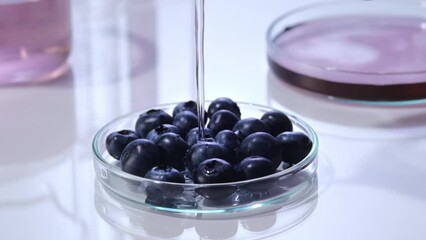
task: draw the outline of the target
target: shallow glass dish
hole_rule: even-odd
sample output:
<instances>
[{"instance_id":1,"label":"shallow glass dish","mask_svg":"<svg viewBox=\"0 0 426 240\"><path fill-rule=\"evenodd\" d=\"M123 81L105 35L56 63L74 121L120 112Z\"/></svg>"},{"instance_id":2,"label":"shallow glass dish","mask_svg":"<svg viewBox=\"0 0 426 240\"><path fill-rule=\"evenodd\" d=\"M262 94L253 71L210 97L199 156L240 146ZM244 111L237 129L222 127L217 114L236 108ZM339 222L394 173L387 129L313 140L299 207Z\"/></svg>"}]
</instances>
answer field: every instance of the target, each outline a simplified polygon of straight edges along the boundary
<instances>
[{"instance_id":1,"label":"shallow glass dish","mask_svg":"<svg viewBox=\"0 0 426 240\"><path fill-rule=\"evenodd\" d=\"M276 173L260 178L244 181L216 184L199 184L187 183L183 184L155 181L132 175L121 170L119 161L110 156L106 149L105 144L106 137L112 132L124 129L132 129L139 115L150 109L146 109L122 116L112 121L98 131L93 140L94 167L97 178L109 193L116 197L137 205L144 210L179 216L199 218L232 218L261 213L278 209L284 206L304 199L312 189L317 167L318 141L316 133L307 123L293 115L288 114L293 124L293 130L305 133L312 141L312 148L309 153L301 162L283 170L281 165ZM254 117L259 118L272 108L246 103L238 103L242 113L241 118ZM154 202L147 198L147 191L166 196L167 201ZM171 114L176 103L152 107L156 109L161 109ZM208 197L213 194L223 192L229 193L226 198L214 199ZM169 194L173 192L178 194Z\"/></svg>"},{"instance_id":2,"label":"shallow glass dish","mask_svg":"<svg viewBox=\"0 0 426 240\"><path fill-rule=\"evenodd\" d=\"M361 103L399 105L425 102L426 96L426 2L414 1L395 1L371 0L369 1L337 1L317 3L289 11L276 19L269 28L267 33L269 65L273 72L284 81L301 88L341 99L357 101Z\"/></svg>"}]
</instances>

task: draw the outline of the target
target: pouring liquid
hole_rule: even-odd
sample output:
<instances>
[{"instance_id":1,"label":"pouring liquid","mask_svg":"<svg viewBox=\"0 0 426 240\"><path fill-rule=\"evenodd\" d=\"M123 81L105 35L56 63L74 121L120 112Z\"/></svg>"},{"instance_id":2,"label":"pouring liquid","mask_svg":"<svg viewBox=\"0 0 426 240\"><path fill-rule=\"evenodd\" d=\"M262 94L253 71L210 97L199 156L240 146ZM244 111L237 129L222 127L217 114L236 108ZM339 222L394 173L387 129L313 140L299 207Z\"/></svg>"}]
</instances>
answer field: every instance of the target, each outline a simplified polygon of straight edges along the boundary
<instances>
[{"instance_id":1,"label":"pouring liquid","mask_svg":"<svg viewBox=\"0 0 426 240\"><path fill-rule=\"evenodd\" d=\"M204 77L205 79L204 73L205 69L204 68L204 27L205 9L204 5L206 0L195 0L195 32L196 54L196 77L195 75L196 82L197 104L198 121L199 135L199 139L202 140L205 138L204 134L205 100Z\"/></svg>"}]
</instances>

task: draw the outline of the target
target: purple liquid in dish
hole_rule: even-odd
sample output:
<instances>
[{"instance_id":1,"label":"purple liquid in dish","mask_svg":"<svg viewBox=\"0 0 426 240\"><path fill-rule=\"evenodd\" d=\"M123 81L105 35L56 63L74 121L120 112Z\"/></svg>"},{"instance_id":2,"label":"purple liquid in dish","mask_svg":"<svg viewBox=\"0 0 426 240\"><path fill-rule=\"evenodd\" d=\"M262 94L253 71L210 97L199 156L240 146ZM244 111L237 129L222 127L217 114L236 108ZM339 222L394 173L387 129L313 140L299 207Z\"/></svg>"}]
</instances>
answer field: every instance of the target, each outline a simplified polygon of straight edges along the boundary
<instances>
[{"instance_id":1,"label":"purple liquid in dish","mask_svg":"<svg viewBox=\"0 0 426 240\"><path fill-rule=\"evenodd\" d=\"M331 18L297 25L285 30L274 39L274 45L269 50L269 62L273 71L284 80L303 88L317 92L338 97L365 100L405 100L426 98L426 19L408 18L373 17L360 16L360 17Z\"/></svg>"},{"instance_id":2,"label":"purple liquid in dish","mask_svg":"<svg viewBox=\"0 0 426 240\"><path fill-rule=\"evenodd\" d=\"M50 80L58 76L66 70L66 63L69 53L71 37L69 0L41 0L37 1L19 0L7 0L4 2L0 3L0 85L23 82L33 82Z\"/></svg>"}]
</instances>

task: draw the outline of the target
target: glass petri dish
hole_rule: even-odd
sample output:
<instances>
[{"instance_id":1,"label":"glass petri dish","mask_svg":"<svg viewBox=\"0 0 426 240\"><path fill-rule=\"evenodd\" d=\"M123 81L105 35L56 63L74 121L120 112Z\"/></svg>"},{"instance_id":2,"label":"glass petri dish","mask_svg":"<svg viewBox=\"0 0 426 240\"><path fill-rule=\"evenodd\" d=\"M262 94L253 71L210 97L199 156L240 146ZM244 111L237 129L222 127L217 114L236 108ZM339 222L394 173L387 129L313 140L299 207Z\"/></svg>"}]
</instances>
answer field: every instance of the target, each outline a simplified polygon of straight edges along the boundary
<instances>
[{"instance_id":1,"label":"glass petri dish","mask_svg":"<svg viewBox=\"0 0 426 240\"><path fill-rule=\"evenodd\" d=\"M400 105L426 102L426 46L426 6L425 2L369 0L371 1L338 1L318 3L301 7L286 13L275 20L267 31L268 51L268 60L271 70L281 79L300 88L344 100L355 102L385 105Z\"/></svg>"},{"instance_id":2,"label":"glass petri dish","mask_svg":"<svg viewBox=\"0 0 426 240\"><path fill-rule=\"evenodd\" d=\"M99 130L93 140L94 169L98 180L104 187L107 192L116 198L135 205L144 210L163 214L191 218L219 219L247 216L272 211L297 202L304 199L311 190L316 173L318 158L318 139L314 130L305 122L294 115L288 114L293 124L293 130L305 133L311 140L313 144L310 152L302 161L284 170L282 165L278 167L278 171L271 175L251 180L217 184L199 184L189 183L181 184L155 181L129 174L121 170L119 161L110 156L105 147L105 140L110 133L118 130L133 128L139 115L150 109L146 109L122 116L112 121ZM267 107L248 103L238 103L242 113L242 118L251 117L260 118L263 114L272 109ZM152 107L156 109L161 109L171 114L176 103ZM160 194L169 195L162 201L153 201L149 194ZM213 198L209 195L220 194L224 192L228 193L222 198ZM171 189L178 194L173 195L167 194Z\"/></svg>"}]
</instances>

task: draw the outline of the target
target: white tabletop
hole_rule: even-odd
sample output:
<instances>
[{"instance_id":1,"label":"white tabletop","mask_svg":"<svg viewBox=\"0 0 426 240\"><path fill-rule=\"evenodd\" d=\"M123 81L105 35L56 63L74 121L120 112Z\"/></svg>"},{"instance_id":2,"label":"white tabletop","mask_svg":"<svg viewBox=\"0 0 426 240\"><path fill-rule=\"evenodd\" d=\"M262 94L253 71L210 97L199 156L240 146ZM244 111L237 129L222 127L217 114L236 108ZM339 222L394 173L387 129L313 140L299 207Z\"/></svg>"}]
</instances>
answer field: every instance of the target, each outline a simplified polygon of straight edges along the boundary
<instances>
[{"instance_id":1,"label":"white tabletop","mask_svg":"<svg viewBox=\"0 0 426 240\"><path fill-rule=\"evenodd\" d=\"M426 162L426 105L386 107L347 104L294 88L278 79L270 72L267 65L265 32L272 20L285 11L313 1L251 0L218 0L206 1L206 99L227 96L239 101L266 105L290 112L305 119L318 132L320 143L318 178L318 195L295 207L248 218L209 221L203 220L178 219L150 213L136 212L128 216L122 211L124 221L130 220L128 229L108 223L97 211L111 211L122 207L102 193L95 181L91 145L91 140L98 129L114 118L126 113L158 104L184 101L195 98L194 78L193 9L191 0L142 0L138 5L136 1L92 0L75 0L73 4L74 41L69 73L52 82L33 86L0 87L0 150L0 238L13 240L30 239L102 240L123 239L351 239L422 239L426 232Z\"/></svg>"}]
</instances>

